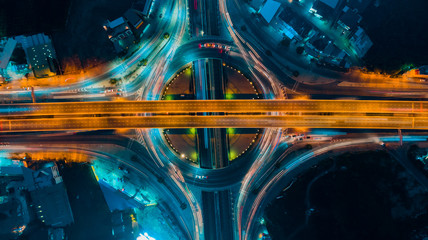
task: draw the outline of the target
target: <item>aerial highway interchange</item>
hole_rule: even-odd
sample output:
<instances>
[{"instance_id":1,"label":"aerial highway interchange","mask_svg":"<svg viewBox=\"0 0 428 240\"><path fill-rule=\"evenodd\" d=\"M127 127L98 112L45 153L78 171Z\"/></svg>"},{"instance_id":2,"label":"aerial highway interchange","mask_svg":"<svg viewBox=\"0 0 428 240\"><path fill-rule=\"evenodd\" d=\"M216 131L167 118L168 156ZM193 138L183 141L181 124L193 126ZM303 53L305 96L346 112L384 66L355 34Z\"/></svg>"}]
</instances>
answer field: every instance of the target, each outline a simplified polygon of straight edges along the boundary
<instances>
[{"instance_id":1,"label":"aerial highway interchange","mask_svg":"<svg viewBox=\"0 0 428 240\"><path fill-rule=\"evenodd\" d=\"M162 6L163 16L155 26L157 34L146 40L139 50L119 64L115 63L103 74L72 85L35 89L33 103L29 103L30 91L5 91L0 94L4 103L0 105L0 135L3 149L74 151L92 155L107 161L120 161L143 177L154 179L153 187L163 199L162 203L174 216L183 239L198 239L251 240L257 238L259 217L263 215L263 207L297 176L324 157L358 148L384 149L387 142L390 149L403 149L401 130L422 130L408 133L408 137L423 135L428 129L428 101L418 101L426 95L426 89L413 83L402 89L383 89L342 86L338 83L347 77L341 73L332 73L338 82L315 85L304 84L284 70L280 63L263 50L271 48L255 35L243 31L232 23L247 24L249 20L244 8L236 1L183 0L157 1ZM228 148L220 149L218 145L226 145L225 133L218 130L224 128L262 128L260 136L252 147L236 162L221 164L222 168L213 168L222 154L227 157ZM223 63L230 64L254 81L263 99L217 99L216 95L225 96L224 85L218 80L223 73ZM197 128L197 144L204 157L195 165L183 160L166 141L163 129L177 129ZM161 100L163 91L172 78L188 66L192 67L194 100ZM299 129L324 129L333 128L345 131L352 129L356 131L348 136L333 136L327 140L308 137L301 142L291 143L286 141L287 129L293 129L299 135ZM121 77L124 95L120 98L100 95L91 85L112 77ZM287 93L299 95L323 94L327 96L348 96L365 99L289 99ZM286 155L293 150L303 148L306 143L314 143L317 147L289 160ZM122 136L113 130L136 129L133 136ZM56 102L54 95L65 92L68 101ZM148 66L138 66L138 61L144 58L148 59ZM200 47L207 43L226 48ZM172 36L163 40L162 34L167 31ZM399 141L381 141L386 137L395 138ZM202 164L207 159L208 168ZM358 129L370 131L359 133ZM220 152L212 153L215 147Z\"/></svg>"}]
</instances>

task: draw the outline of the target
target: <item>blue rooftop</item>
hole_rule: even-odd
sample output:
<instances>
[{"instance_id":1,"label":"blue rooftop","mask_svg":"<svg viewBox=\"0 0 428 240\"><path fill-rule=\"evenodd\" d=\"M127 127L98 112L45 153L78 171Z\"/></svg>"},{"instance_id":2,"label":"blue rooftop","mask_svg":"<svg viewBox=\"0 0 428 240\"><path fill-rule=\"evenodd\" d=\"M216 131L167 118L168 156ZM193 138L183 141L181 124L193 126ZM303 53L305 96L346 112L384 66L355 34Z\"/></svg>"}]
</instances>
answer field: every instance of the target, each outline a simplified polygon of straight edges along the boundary
<instances>
[{"instance_id":1,"label":"blue rooftop","mask_svg":"<svg viewBox=\"0 0 428 240\"><path fill-rule=\"evenodd\" d=\"M267 1L263 7L261 8L259 12L265 20L269 23L270 23L273 18L278 10L281 4L280 3L273 0L267 0Z\"/></svg>"}]
</instances>

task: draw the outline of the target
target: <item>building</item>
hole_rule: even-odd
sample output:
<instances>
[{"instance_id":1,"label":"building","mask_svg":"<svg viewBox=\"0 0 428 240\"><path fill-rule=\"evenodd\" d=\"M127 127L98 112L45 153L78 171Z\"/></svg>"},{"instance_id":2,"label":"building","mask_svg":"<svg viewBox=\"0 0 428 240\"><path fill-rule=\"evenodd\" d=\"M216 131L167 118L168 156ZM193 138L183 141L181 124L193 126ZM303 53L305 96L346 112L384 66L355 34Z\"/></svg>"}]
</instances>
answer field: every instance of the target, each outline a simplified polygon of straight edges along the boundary
<instances>
[{"instance_id":1,"label":"building","mask_svg":"<svg viewBox=\"0 0 428 240\"><path fill-rule=\"evenodd\" d=\"M322 52L323 57L323 61L333 65L340 66L344 67L346 64L347 63L345 58L347 57L346 52L339 48L333 43L330 43ZM345 66L348 67L350 66Z\"/></svg>"},{"instance_id":2,"label":"building","mask_svg":"<svg viewBox=\"0 0 428 240\"><path fill-rule=\"evenodd\" d=\"M273 18L276 14L278 12L279 8L281 5L280 3L273 0L267 0L265 4L263 6L259 11L259 13L268 24L272 21Z\"/></svg>"},{"instance_id":3,"label":"building","mask_svg":"<svg viewBox=\"0 0 428 240\"><path fill-rule=\"evenodd\" d=\"M16 40L12 38L8 38L7 41L3 40L0 40L0 69L6 69L8 65L9 61L16 46L17 42ZM3 46L3 42L7 42L4 44Z\"/></svg>"},{"instance_id":4,"label":"building","mask_svg":"<svg viewBox=\"0 0 428 240\"><path fill-rule=\"evenodd\" d=\"M140 12L132 8L126 11L123 16L127 21L130 26L132 31L133 31L135 36L137 36L137 38L140 38L144 32L147 26L148 26L143 19L143 17Z\"/></svg>"},{"instance_id":5,"label":"building","mask_svg":"<svg viewBox=\"0 0 428 240\"><path fill-rule=\"evenodd\" d=\"M320 33L319 33L308 41L310 44L320 51L323 51L331 42L332 44L332 40L324 35Z\"/></svg>"},{"instance_id":6,"label":"building","mask_svg":"<svg viewBox=\"0 0 428 240\"><path fill-rule=\"evenodd\" d=\"M45 167L39 170L33 170L25 167L19 162L12 161L12 164L6 165L0 167L0 214L6 214L7 218L4 219L0 218L0 239L15 239L25 231L27 225L37 218L46 225L56 229L49 229L55 232L60 232L59 227L63 227L70 224L74 221L67 193L56 165L52 163L50 167ZM52 238L53 239L65 239L60 237ZM65 235L56 233L55 236ZM50 237L54 236L50 233Z\"/></svg>"},{"instance_id":7,"label":"building","mask_svg":"<svg viewBox=\"0 0 428 240\"><path fill-rule=\"evenodd\" d=\"M142 13L143 16L148 17L150 14L152 8L153 0L139 0L133 4L132 8Z\"/></svg>"},{"instance_id":8,"label":"building","mask_svg":"<svg viewBox=\"0 0 428 240\"><path fill-rule=\"evenodd\" d=\"M318 17L327 20L333 19L335 15L336 10L339 6L339 0L316 0L313 5L311 9L309 10L310 12L316 14L314 15Z\"/></svg>"},{"instance_id":9,"label":"building","mask_svg":"<svg viewBox=\"0 0 428 240\"><path fill-rule=\"evenodd\" d=\"M350 42L359 58L362 58L372 46L374 44L365 32L361 27L358 27L357 31L353 34L350 40Z\"/></svg>"},{"instance_id":10,"label":"building","mask_svg":"<svg viewBox=\"0 0 428 240\"><path fill-rule=\"evenodd\" d=\"M280 24L283 26L283 32L287 37L291 39L294 38L300 41L303 40L308 37L310 32L314 29L312 24L301 16L295 13L291 8L287 7L285 7L278 17L284 23Z\"/></svg>"},{"instance_id":11,"label":"building","mask_svg":"<svg viewBox=\"0 0 428 240\"><path fill-rule=\"evenodd\" d=\"M8 166L4 165L0 167L0 215L5 217L0 218L0 239L15 239L22 234L26 227L33 218L31 213L29 211L29 204L26 198L26 195L22 188L23 172L24 167L20 165L12 164Z\"/></svg>"},{"instance_id":12,"label":"building","mask_svg":"<svg viewBox=\"0 0 428 240\"><path fill-rule=\"evenodd\" d=\"M24 171L24 182L30 194L32 204L35 212L38 219L42 221L45 225L53 227L64 227L74 222L74 220L67 194L62 178L59 174L57 166L54 165L50 167L35 171L25 168Z\"/></svg>"},{"instance_id":13,"label":"building","mask_svg":"<svg viewBox=\"0 0 428 240\"><path fill-rule=\"evenodd\" d=\"M337 22L337 27L341 28L343 34L347 35L347 36L354 32L357 28L359 23L361 22L362 18L357 12L358 11L350 9L348 6L345 6L342 11L342 13Z\"/></svg>"},{"instance_id":14,"label":"building","mask_svg":"<svg viewBox=\"0 0 428 240\"><path fill-rule=\"evenodd\" d=\"M137 10L130 8L132 9L128 9L124 14L124 17L133 28L138 30L143 24L144 22L140 15L139 14Z\"/></svg>"},{"instance_id":15,"label":"building","mask_svg":"<svg viewBox=\"0 0 428 240\"><path fill-rule=\"evenodd\" d=\"M112 21L108 21L104 24L103 28L104 28L108 35L108 37L113 44L116 52L119 53L127 52L127 51L131 45L132 46L136 41L135 37L132 31L125 18L121 17Z\"/></svg>"},{"instance_id":16,"label":"building","mask_svg":"<svg viewBox=\"0 0 428 240\"><path fill-rule=\"evenodd\" d=\"M318 33L307 42L304 47L307 54L311 56L316 59L319 64L323 64L324 67L332 66L336 66L335 70L340 70L336 67L347 68L351 67L348 61L349 57L344 50L340 49L337 45L333 43L332 39L331 39L320 33Z\"/></svg>"},{"instance_id":17,"label":"building","mask_svg":"<svg viewBox=\"0 0 428 240\"><path fill-rule=\"evenodd\" d=\"M27 61L36 78L50 77L58 74L59 70L58 64L55 51L51 41L49 37L43 34L38 34L30 36L24 37L19 38L22 44L27 57Z\"/></svg>"},{"instance_id":18,"label":"building","mask_svg":"<svg viewBox=\"0 0 428 240\"><path fill-rule=\"evenodd\" d=\"M64 227L74 222L74 221L69 202L67 193L63 184L53 184L53 185L39 189L35 191L31 191L30 194L33 205L34 205L36 214L39 220L41 220L45 225L53 227Z\"/></svg>"}]
</instances>

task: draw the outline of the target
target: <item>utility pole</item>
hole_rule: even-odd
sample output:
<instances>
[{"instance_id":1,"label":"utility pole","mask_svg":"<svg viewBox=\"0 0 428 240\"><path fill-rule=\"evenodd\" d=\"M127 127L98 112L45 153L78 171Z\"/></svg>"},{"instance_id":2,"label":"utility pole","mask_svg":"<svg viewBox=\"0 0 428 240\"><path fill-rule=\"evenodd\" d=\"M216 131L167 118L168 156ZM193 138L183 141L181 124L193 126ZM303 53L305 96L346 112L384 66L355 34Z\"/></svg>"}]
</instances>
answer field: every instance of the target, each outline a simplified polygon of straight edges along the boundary
<instances>
[{"instance_id":1,"label":"utility pole","mask_svg":"<svg viewBox=\"0 0 428 240\"><path fill-rule=\"evenodd\" d=\"M36 100L34 92L34 88L35 87L31 86L31 92L32 102L35 103L36 103Z\"/></svg>"}]
</instances>

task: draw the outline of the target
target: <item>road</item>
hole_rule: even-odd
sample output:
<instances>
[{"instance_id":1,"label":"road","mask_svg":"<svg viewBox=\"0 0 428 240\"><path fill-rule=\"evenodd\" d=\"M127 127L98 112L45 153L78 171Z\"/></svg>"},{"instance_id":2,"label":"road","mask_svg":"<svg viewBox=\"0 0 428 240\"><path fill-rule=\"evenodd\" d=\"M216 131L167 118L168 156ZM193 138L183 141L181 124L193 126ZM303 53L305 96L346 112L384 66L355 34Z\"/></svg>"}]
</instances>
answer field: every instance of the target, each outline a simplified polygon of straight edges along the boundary
<instances>
[{"instance_id":1,"label":"road","mask_svg":"<svg viewBox=\"0 0 428 240\"><path fill-rule=\"evenodd\" d=\"M92 102L72 102L50 103L20 104L4 104L0 105L0 117L7 116L51 115L78 114L118 114L157 113L183 113L206 112L247 113L290 112L315 113L319 112L338 113L388 113L392 114L403 113L428 113L428 101L395 101L373 100L172 100L170 101L114 101Z\"/></svg>"},{"instance_id":2,"label":"road","mask_svg":"<svg viewBox=\"0 0 428 240\"><path fill-rule=\"evenodd\" d=\"M283 127L288 128L348 128L371 129L428 129L428 117L397 117L345 116L304 116L240 115L206 116L182 116L172 115L170 116L128 117L96 117L90 118L86 117L68 118L21 119L9 120L0 120L0 132L17 132L42 131L88 130L117 129L158 128L270 128L279 128Z\"/></svg>"}]
</instances>

